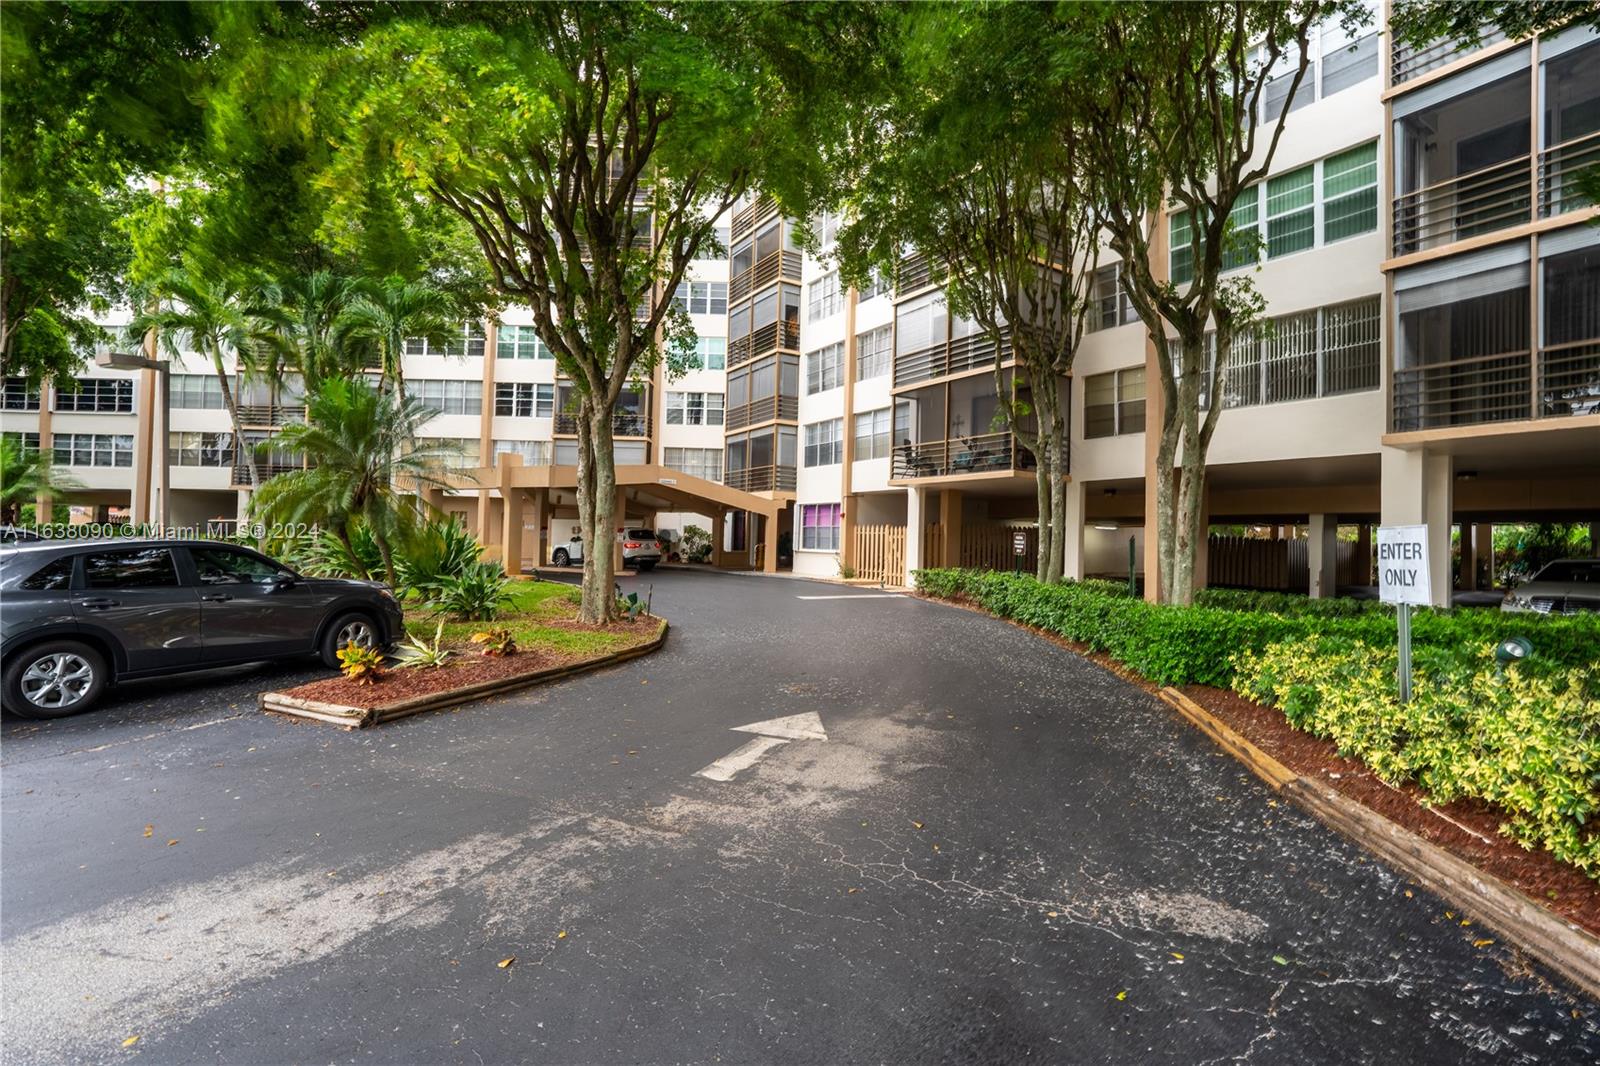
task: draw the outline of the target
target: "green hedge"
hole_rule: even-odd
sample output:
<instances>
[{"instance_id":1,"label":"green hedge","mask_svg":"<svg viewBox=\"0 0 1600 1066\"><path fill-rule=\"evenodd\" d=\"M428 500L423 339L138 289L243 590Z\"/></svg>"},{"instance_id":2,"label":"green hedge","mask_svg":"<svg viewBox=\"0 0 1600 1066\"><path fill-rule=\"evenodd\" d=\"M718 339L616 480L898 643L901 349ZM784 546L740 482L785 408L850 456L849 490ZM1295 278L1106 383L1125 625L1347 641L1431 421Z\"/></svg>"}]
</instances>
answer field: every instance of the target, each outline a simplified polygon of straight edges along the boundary
<instances>
[{"instance_id":1,"label":"green hedge","mask_svg":"<svg viewBox=\"0 0 1600 1066\"><path fill-rule=\"evenodd\" d=\"M1272 644L1324 636L1342 637L1376 647L1393 646L1398 639L1392 610L1365 610L1347 617L1323 615L1304 605L1320 602L1286 597L1283 610L1239 610L1201 605L1190 607L1157 606L1127 595L1125 585L1113 593L1104 581L1046 585L1031 577L999 572L928 568L914 573L917 590L934 597L967 600L1000 616L1050 631L1109 655L1160 685L1195 683L1230 687L1235 654L1261 651ZM1470 657L1512 635L1526 636L1534 646L1530 670L1591 667L1600 661L1600 616L1550 617L1506 614L1495 610L1423 611L1413 614L1413 646L1436 647Z\"/></svg>"}]
</instances>

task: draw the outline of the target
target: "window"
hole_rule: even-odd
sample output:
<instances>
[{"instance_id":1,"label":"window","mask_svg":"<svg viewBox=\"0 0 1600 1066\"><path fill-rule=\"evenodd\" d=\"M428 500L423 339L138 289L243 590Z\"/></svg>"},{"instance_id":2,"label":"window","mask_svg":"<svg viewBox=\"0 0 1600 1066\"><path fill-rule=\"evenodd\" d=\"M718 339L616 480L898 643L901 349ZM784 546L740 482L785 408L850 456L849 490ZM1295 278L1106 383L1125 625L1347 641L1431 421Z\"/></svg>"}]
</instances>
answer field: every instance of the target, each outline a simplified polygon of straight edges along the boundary
<instances>
[{"instance_id":1,"label":"window","mask_svg":"<svg viewBox=\"0 0 1600 1066\"><path fill-rule=\"evenodd\" d=\"M813 222L813 230L820 243L820 249L826 249L834 245L837 240L837 232L842 220L841 214L837 212L822 212Z\"/></svg>"},{"instance_id":2,"label":"window","mask_svg":"<svg viewBox=\"0 0 1600 1066\"><path fill-rule=\"evenodd\" d=\"M724 421L724 394L699 392L669 392L666 398L666 422L670 425L722 425Z\"/></svg>"},{"instance_id":3,"label":"window","mask_svg":"<svg viewBox=\"0 0 1600 1066\"><path fill-rule=\"evenodd\" d=\"M175 432L168 435L173 465L188 467L209 467L216 468L232 466L233 438L230 432Z\"/></svg>"},{"instance_id":4,"label":"window","mask_svg":"<svg viewBox=\"0 0 1600 1066\"><path fill-rule=\"evenodd\" d=\"M802 504L801 509L801 549L809 550L837 551L840 543L840 504Z\"/></svg>"},{"instance_id":5,"label":"window","mask_svg":"<svg viewBox=\"0 0 1600 1066\"><path fill-rule=\"evenodd\" d=\"M1094 303L1088 322L1088 329L1092 332L1138 321L1138 317L1122 284L1120 263L1100 268L1096 271L1093 296Z\"/></svg>"},{"instance_id":6,"label":"window","mask_svg":"<svg viewBox=\"0 0 1600 1066\"><path fill-rule=\"evenodd\" d=\"M1314 167L1308 166L1271 179L1267 184L1267 256L1271 258L1307 249L1314 245L1316 236L1314 219L1315 203Z\"/></svg>"},{"instance_id":7,"label":"window","mask_svg":"<svg viewBox=\"0 0 1600 1066\"><path fill-rule=\"evenodd\" d=\"M710 337L700 336L696 342L697 365L704 369L720 370L725 369L727 342L726 337Z\"/></svg>"},{"instance_id":8,"label":"window","mask_svg":"<svg viewBox=\"0 0 1600 1066\"><path fill-rule=\"evenodd\" d=\"M720 482L722 478L722 452L720 448L696 448L666 447L664 451L664 464L667 468L706 480Z\"/></svg>"},{"instance_id":9,"label":"window","mask_svg":"<svg viewBox=\"0 0 1600 1066\"><path fill-rule=\"evenodd\" d=\"M497 383L495 393L495 415L550 418L554 412L554 385L549 383Z\"/></svg>"},{"instance_id":10,"label":"window","mask_svg":"<svg viewBox=\"0 0 1600 1066\"><path fill-rule=\"evenodd\" d=\"M40 448L40 435L36 432L29 432L17 433L7 432L0 435L9 440L15 442L22 451L36 453Z\"/></svg>"},{"instance_id":11,"label":"window","mask_svg":"<svg viewBox=\"0 0 1600 1066\"><path fill-rule=\"evenodd\" d=\"M864 302L868 300L887 293L891 291L889 280L881 271L874 269L868 281L861 289L858 294L858 302Z\"/></svg>"},{"instance_id":12,"label":"window","mask_svg":"<svg viewBox=\"0 0 1600 1066\"><path fill-rule=\"evenodd\" d=\"M857 358L855 372L857 382L889 374L892 364L893 328L886 325L857 336Z\"/></svg>"},{"instance_id":13,"label":"window","mask_svg":"<svg viewBox=\"0 0 1600 1066\"><path fill-rule=\"evenodd\" d=\"M503 325L498 332L496 351L497 359L553 359L553 354L538 336L534 327L526 325L519 326Z\"/></svg>"},{"instance_id":14,"label":"window","mask_svg":"<svg viewBox=\"0 0 1600 1066\"><path fill-rule=\"evenodd\" d=\"M208 585L239 585L268 583L281 574L289 574L287 570L259 557L240 551L223 548L191 548L190 553L201 583Z\"/></svg>"},{"instance_id":15,"label":"window","mask_svg":"<svg viewBox=\"0 0 1600 1066\"><path fill-rule=\"evenodd\" d=\"M74 563L74 557L69 555L55 560L22 581L19 587L31 591L48 591L69 589L71 583Z\"/></svg>"},{"instance_id":16,"label":"window","mask_svg":"<svg viewBox=\"0 0 1600 1066\"><path fill-rule=\"evenodd\" d=\"M808 467L841 464L843 456L842 433L842 419L837 418L805 425L804 467Z\"/></svg>"},{"instance_id":17,"label":"window","mask_svg":"<svg viewBox=\"0 0 1600 1066\"><path fill-rule=\"evenodd\" d=\"M482 324L477 322L468 322L454 330L442 342L419 337L407 338L404 343L404 356L462 357L482 357L484 353L485 336Z\"/></svg>"},{"instance_id":18,"label":"window","mask_svg":"<svg viewBox=\"0 0 1600 1066\"><path fill-rule=\"evenodd\" d=\"M1191 244L1193 236L1189 212L1185 210L1174 213L1169 219L1169 279L1175 284L1186 284L1192 281L1194 276L1194 250Z\"/></svg>"},{"instance_id":19,"label":"window","mask_svg":"<svg viewBox=\"0 0 1600 1066\"><path fill-rule=\"evenodd\" d=\"M680 283L674 293L673 302L675 306L692 314L708 314L725 315L727 311L727 284L723 282L684 281Z\"/></svg>"},{"instance_id":20,"label":"window","mask_svg":"<svg viewBox=\"0 0 1600 1066\"><path fill-rule=\"evenodd\" d=\"M948 342L949 328L945 304L941 293L932 292L896 307L895 353L898 357Z\"/></svg>"},{"instance_id":21,"label":"window","mask_svg":"<svg viewBox=\"0 0 1600 1066\"><path fill-rule=\"evenodd\" d=\"M0 400L0 408L7 410L38 410L40 406L40 392L35 388L30 387L25 377L5 377L3 385L3 400Z\"/></svg>"},{"instance_id":22,"label":"window","mask_svg":"<svg viewBox=\"0 0 1600 1066\"><path fill-rule=\"evenodd\" d=\"M1274 121L1282 114L1300 64L1301 50L1291 41L1286 44L1284 54L1280 55L1263 90L1264 115L1266 122ZM1313 59L1308 64L1306 71L1287 108L1291 112L1316 100L1317 83L1315 64Z\"/></svg>"},{"instance_id":23,"label":"window","mask_svg":"<svg viewBox=\"0 0 1600 1066\"><path fill-rule=\"evenodd\" d=\"M1258 187L1252 186L1243 190L1230 213L1224 250L1221 261L1221 270L1226 271L1257 263L1260 255L1258 217L1260 193Z\"/></svg>"},{"instance_id":24,"label":"window","mask_svg":"<svg viewBox=\"0 0 1600 1066\"><path fill-rule=\"evenodd\" d=\"M1140 432L1144 431L1145 367L1139 366L1085 377L1084 383L1085 421L1085 438L1095 438Z\"/></svg>"},{"instance_id":25,"label":"window","mask_svg":"<svg viewBox=\"0 0 1600 1066\"><path fill-rule=\"evenodd\" d=\"M810 353L807 357L807 386L806 391L808 395L839 387L843 384L843 343L837 343Z\"/></svg>"},{"instance_id":26,"label":"window","mask_svg":"<svg viewBox=\"0 0 1600 1066\"><path fill-rule=\"evenodd\" d=\"M413 379L408 383L412 395L418 398L424 408L434 414L476 415L481 411L481 380L441 379Z\"/></svg>"},{"instance_id":27,"label":"window","mask_svg":"<svg viewBox=\"0 0 1600 1066\"><path fill-rule=\"evenodd\" d=\"M1267 330L1249 332L1236 338L1227 356L1222 391L1224 408L1290 401L1374 389L1379 385L1379 298L1375 296L1337 305L1275 317ZM1214 345L1214 335L1208 335L1208 345Z\"/></svg>"},{"instance_id":28,"label":"window","mask_svg":"<svg viewBox=\"0 0 1600 1066\"><path fill-rule=\"evenodd\" d=\"M1341 18L1336 15L1322 28L1320 67L1321 95L1326 97L1376 76L1379 70L1378 33L1372 22L1348 32L1343 27Z\"/></svg>"},{"instance_id":29,"label":"window","mask_svg":"<svg viewBox=\"0 0 1600 1066\"><path fill-rule=\"evenodd\" d=\"M854 433L853 460L858 461L886 458L891 454L892 409L887 408L857 413L854 417Z\"/></svg>"},{"instance_id":30,"label":"window","mask_svg":"<svg viewBox=\"0 0 1600 1066\"><path fill-rule=\"evenodd\" d=\"M92 589L121 589L155 587L176 587L178 581L170 550L165 548L139 549L91 554L84 557L86 587Z\"/></svg>"},{"instance_id":31,"label":"window","mask_svg":"<svg viewBox=\"0 0 1600 1066\"><path fill-rule=\"evenodd\" d=\"M173 374L170 383L170 395L172 406L176 409L225 409L222 382L214 375L188 374Z\"/></svg>"},{"instance_id":32,"label":"window","mask_svg":"<svg viewBox=\"0 0 1600 1066\"><path fill-rule=\"evenodd\" d=\"M1377 229L1377 176L1376 141L1331 157L1324 161L1322 178L1323 220L1323 242L1328 243Z\"/></svg>"},{"instance_id":33,"label":"window","mask_svg":"<svg viewBox=\"0 0 1600 1066\"><path fill-rule=\"evenodd\" d=\"M521 456L525 465L532 466L550 465L551 457L551 441L542 441L497 439L493 443L493 455L497 457L506 454L516 454Z\"/></svg>"},{"instance_id":34,"label":"window","mask_svg":"<svg viewBox=\"0 0 1600 1066\"><path fill-rule=\"evenodd\" d=\"M840 312L844 305L839 276L837 270L812 283L808 289L809 304L808 321L814 322Z\"/></svg>"},{"instance_id":35,"label":"window","mask_svg":"<svg viewBox=\"0 0 1600 1066\"><path fill-rule=\"evenodd\" d=\"M132 435L58 433L53 435L54 461L58 464L68 466L120 467L132 467L133 439Z\"/></svg>"},{"instance_id":36,"label":"window","mask_svg":"<svg viewBox=\"0 0 1600 1066\"><path fill-rule=\"evenodd\" d=\"M76 391L57 390L55 394L55 410L63 412L97 412L124 413L133 411L133 381L129 379L110 379L88 378L78 380L78 387Z\"/></svg>"}]
</instances>

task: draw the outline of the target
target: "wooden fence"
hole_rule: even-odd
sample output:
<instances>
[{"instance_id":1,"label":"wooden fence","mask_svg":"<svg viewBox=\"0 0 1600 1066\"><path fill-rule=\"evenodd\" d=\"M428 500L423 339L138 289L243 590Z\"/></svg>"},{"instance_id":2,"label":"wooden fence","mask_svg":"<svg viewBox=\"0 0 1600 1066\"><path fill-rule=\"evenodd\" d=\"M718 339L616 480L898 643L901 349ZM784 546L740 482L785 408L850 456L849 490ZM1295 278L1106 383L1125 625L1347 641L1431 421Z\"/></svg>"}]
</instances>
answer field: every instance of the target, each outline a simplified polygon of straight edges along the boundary
<instances>
[{"instance_id":1,"label":"wooden fence","mask_svg":"<svg viewBox=\"0 0 1600 1066\"><path fill-rule=\"evenodd\" d=\"M1304 590L1308 587L1309 578L1307 542L1303 540L1260 539L1230 536L1210 536L1208 540L1208 561L1207 584L1216 587L1231 587L1281 591Z\"/></svg>"},{"instance_id":2,"label":"wooden fence","mask_svg":"<svg viewBox=\"0 0 1600 1066\"><path fill-rule=\"evenodd\" d=\"M1006 525L995 523L970 523L962 527L961 565L967 568L1009 571L1019 567L1014 550L1014 535L1020 532L1025 536L1025 553L1019 566L1023 574L1036 572L1038 545L1038 531L1036 526Z\"/></svg>"},{"instance_id":3,"label":"wooden fence","mask_svg":"<svg viewBox=\"0 0 1600 1066\"><path fill-rule=\"evenodd\" d=\"M872 580L884 585L901 586L905 580L905 549L906 531L904 526L886 525L855 526L854 541L855 576L860 579Z\"/></svg>"}]
</instances>

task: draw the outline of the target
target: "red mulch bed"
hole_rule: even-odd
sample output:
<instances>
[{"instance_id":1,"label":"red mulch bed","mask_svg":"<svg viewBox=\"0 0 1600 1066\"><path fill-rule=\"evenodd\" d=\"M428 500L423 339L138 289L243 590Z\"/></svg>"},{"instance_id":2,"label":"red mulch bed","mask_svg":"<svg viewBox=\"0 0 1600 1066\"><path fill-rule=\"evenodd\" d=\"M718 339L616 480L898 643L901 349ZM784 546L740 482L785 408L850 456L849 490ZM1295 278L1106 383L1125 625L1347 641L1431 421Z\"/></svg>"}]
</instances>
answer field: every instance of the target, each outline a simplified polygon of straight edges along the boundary
<instances>
[{"instance_id":1,"label":"red mulch bed","mask_svg":"<svg viewBox=\"0 0 1600 1066\"><path fill-rule=\"evenodd\" d=\"M365 709L378 708L416 697L444 692L486 681L508 679L582 661L584 657L528 650L504 657L489 657L466 652L454 656L441 668L390 669L373 684L361 684L339 676L309 683L287 690L285 694L296 698Z\"/></svg>"},{"instance_id":2,"label":"red mulch bed","mask_svg":"<svg viewBox=\"0 0 1600 1066\"><path fill-rule=\"evenodd\" d=\"M1297 774L1322 782L1483 871L1511 885L1563 917L1600 936L1600 886L1578 870L1543 851L1528 851L1497 831L1505 816L1488 804L1470 799L1429 807L1422 804L1422 791L1412 784L1390 787L1360 762L1339 756L1333 743L1293 728L1277 709L1254 702L1229 690L1191 684L1180 688L1183 693ZM1011 623L1091 660L1153 694L1160 688L1105 655L1046 631L1015 622ZM976 606L965 602L924 597L994 616Z\"/></svg>"}]
</instances>

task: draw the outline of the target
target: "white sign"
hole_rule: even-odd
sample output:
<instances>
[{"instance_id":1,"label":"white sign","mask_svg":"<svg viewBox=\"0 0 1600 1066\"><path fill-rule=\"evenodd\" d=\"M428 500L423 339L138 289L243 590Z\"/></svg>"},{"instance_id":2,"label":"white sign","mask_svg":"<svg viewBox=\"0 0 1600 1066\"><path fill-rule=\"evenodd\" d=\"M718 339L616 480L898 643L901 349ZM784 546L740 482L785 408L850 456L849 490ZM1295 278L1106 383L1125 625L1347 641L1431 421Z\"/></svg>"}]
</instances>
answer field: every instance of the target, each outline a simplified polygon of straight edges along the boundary
<instances>
[{"instance_id":1,"label":"white sign","mask_svg":"<svg viewBox=\"0 0 1600 1066\"><path fill-rule=\"evenodd\" d=\"M1429 606L1431 585L1427 540L1429 528L1425 525L1379 527L1377 531L1377 566L1381 602L1422 606Z\"/></svg>"},{"instance_id":2,"label":"white sign","mask_svg":"<svg viewBox=\"0 0 1600 1066\"><path fill-rule=\"evenodd\" d=\"M1025 556L1027 551L1026 544L1027 539L1026 532L1014 532L1013 539L1013 546L1014 554L1018 556Z\"/></svg>"}]
</instances>

